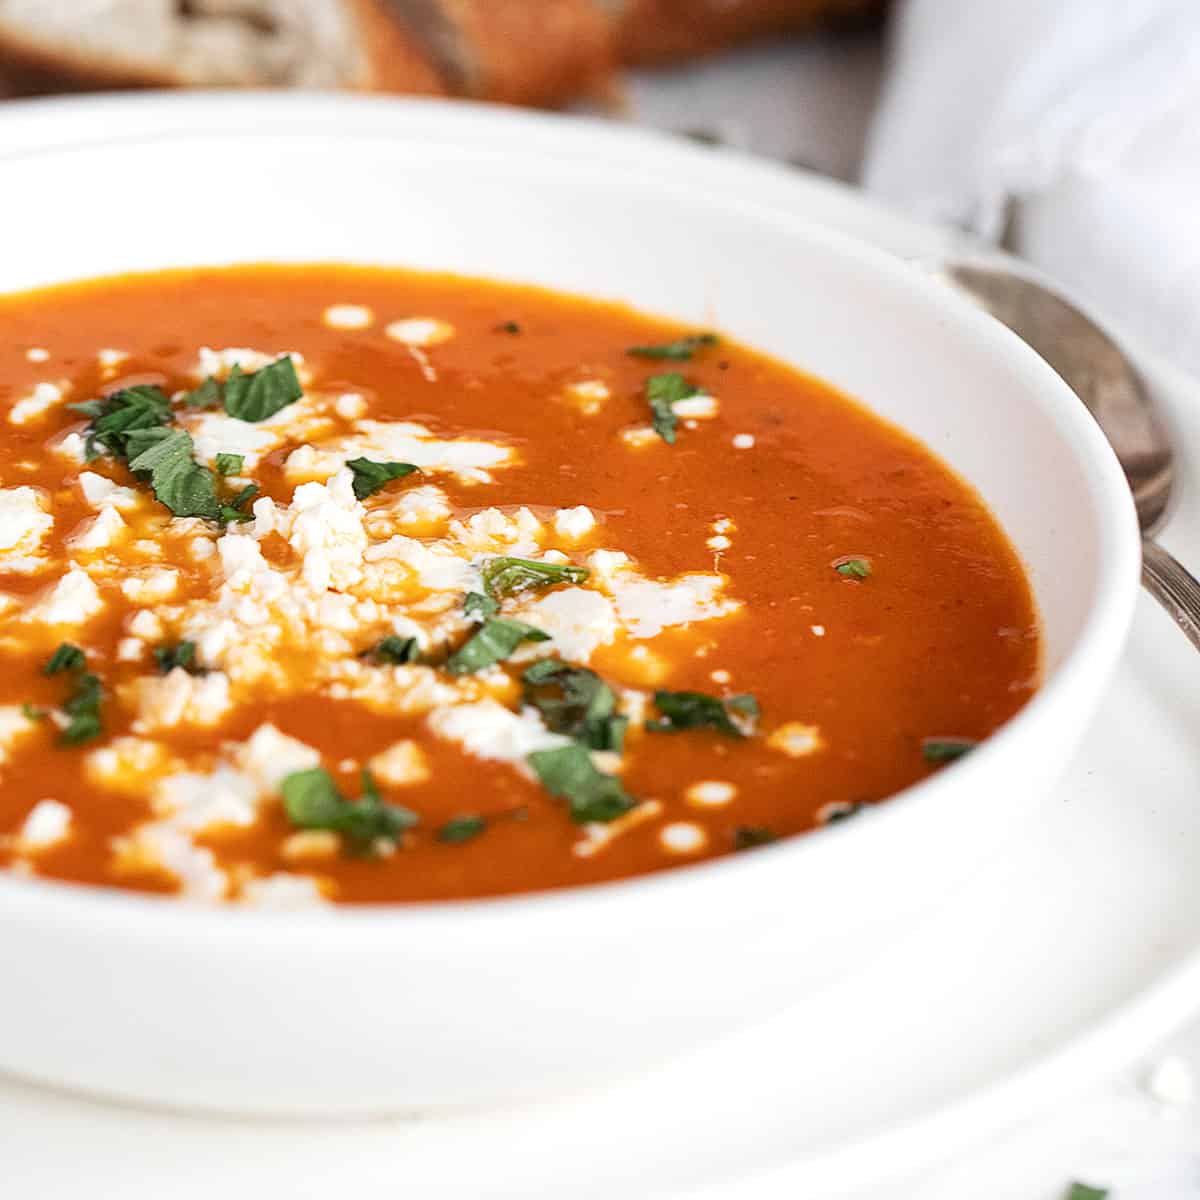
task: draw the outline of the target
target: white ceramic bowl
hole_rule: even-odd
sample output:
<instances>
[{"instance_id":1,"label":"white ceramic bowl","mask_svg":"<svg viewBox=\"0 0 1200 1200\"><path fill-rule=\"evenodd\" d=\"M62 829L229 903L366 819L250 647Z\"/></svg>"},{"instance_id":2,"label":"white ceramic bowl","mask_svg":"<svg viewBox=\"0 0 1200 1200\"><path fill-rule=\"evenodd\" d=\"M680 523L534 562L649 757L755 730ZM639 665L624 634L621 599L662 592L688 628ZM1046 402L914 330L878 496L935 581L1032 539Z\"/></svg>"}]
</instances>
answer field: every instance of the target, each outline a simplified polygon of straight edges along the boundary
<instances>
[{"instance_id":1,"label":"white ceramic bowl","mask_svg":"<svg viewBox=\"0 0 1200 1200\"><path fill-rule=\"evenodd\" d=\"M175 902L0 877L0 1067L47 1082L134 1100L225 1111L351 1114L485 1103L579 1086L641 1067L792 1003L879 950L891 932L943 898L984 859L1022 832L1076 746L1124 643L1138 582L1138 542L1131 502L1115 460L1077 399L1027 347L917 271L754 198L760 166L639 136L623 170L619 134L598 125L425 103L304 100L292 122L280 100L213 98L183 103L151 97L109 105L112 139L84 101L0 114L0 146L7 120L60 144L0 154L6 248L0 262L0 290L125 270L223 262L339 260L417 266L544 284L714 327L824 377L915 434L977 487L1016 543L1032 580L1044 624L1046 685L1024 711L968 759L907 791L862 820L748 854L620 884L488 902L279 914L194 908ZM137 135L141 112L154 132Z\"/></svg>"}]
</instances>

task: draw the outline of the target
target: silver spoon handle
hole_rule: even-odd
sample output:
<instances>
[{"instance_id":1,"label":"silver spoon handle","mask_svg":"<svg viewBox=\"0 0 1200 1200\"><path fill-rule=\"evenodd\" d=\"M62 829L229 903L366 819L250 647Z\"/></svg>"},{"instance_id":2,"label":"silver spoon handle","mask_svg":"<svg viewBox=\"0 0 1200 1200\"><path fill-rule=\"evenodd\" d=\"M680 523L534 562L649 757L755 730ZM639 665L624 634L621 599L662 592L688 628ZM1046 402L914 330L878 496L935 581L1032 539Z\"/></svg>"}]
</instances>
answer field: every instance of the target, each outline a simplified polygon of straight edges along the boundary
<instances>
[{"instance_id":1,"label":"silver spoon handle","mask_svg":"<svg viewBox=\"0 0 1200 1200\"><path fill-rule=\"evenodd\" d=\"M1142 581L1147 590L1155 597L1197 649L1200 649L1200 582L1168 552L1151 539L1143 540L1143 564Z\"/></svg>"}]
</instances>

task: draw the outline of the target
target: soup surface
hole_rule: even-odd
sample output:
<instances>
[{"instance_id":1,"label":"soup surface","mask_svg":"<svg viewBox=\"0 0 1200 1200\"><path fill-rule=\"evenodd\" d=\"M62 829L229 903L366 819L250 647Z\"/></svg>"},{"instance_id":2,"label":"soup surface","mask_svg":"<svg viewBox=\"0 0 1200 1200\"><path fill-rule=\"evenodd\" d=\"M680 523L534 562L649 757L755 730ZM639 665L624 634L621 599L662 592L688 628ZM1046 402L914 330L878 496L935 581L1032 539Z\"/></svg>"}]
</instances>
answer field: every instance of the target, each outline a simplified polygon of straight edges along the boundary
<instances>
[{"instance_id":1,"label":"soup surface","mask_svg":"<svg viewBox=\"0 0 1200 1200\"><path fill-rule=\"evenodd\" d=\"M1038 683L1038 632L1029 589L1011 547L978 498L922 447L817 381L738 345L613 306L460 278L350 267L254 267L117 278L1 299L0 310L0 866L15 872L261 906L475 897L607 880L726 854L851 816L948 763L1020 709Z\"/></svg>"}]
</instances>

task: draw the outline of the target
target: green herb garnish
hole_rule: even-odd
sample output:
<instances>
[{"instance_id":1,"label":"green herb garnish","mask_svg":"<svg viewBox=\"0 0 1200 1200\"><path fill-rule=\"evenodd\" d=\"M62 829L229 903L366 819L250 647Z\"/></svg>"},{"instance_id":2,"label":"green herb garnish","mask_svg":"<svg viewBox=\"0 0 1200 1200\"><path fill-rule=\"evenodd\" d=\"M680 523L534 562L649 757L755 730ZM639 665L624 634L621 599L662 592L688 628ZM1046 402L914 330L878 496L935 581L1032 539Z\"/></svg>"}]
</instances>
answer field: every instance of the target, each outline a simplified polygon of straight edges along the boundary
<instances>
[{"instance_id":1,"label":"green herb garnish","mask_svg":"<svg viewBox=\"0 0 1200 1200\"><path fill-rule=\"evenodd\" d=\"M82 669L86 663L86 656L80 648L72 644L62 643L57 648L43 668L43 675L52 676L63 671Z\"/></svg>"},{"instance_id":2,"label":"green herb garnish","mask_svg":"<svg viewBox=\"0 0 1200 1200\"><path fill-rule=\"evenodd\" d=\"M155 497L178 517L200 517L215 521L221 517L221 507L216 494L215 478L212 472L194 462L194 450L191 437L185 430L156 427L133 430L125 436L129 469L148 478Z\"/></svg>"},{"instance_id":3,"label":"green herb garnish","mask_svg":"<svg viewBox=\"0 0 1200 1200\"><path fill-rule=\"evenodd\" d=\"M674 410L674 404L700 393L698 389L690 384L679 373L667 373L650 377L645 384L645 396L653 414L653 429L668 444L675 444L678 418Z\"/></svg>"},{"instance_id":4,"label":"green herb garnish","mask_svg":"<svg viewBox=\"0 0 1200 1200\"><path fill-rule=\"evenodd\" d=\"M102 733L100 709L104 697L100 679L93 674L85 673L78 676L75 690L63 705L64 711L71 719L60 735L63 744L76 745L93 739Z\"/></svg>"},{"instance_id":5,"label":"green herb garnish","mask_svg":"<svg viewBox=\"0 0 1200 1200\"><path fill-rule=\"evenodd\" d=\"M519 335L521 332L521 326L515 321L510 320L502 323L494 327L496 332L501 332L513 335Z\"/></svg>"},{"instance_id":6,"label":"green herb garnish","mask_svg":"<svg viewBox=\"0 0 1200 1200\"><path fill-rule=\"evenodd\" d=\"M932 737L923 739L921 746L922 754L926 762L934 764L944 764L958 760L973 750L978 745L977 741L967 738L940 738Z\"/></svg>"},{"instance_id":7,"label":"green herb garnish","mask_svg":"<svg viewBox=\"0 0 1200 1200\"><path fill-rule=\"evenodd\" d=\"M506 659L524 642L543 642L549 640L549 635L538 629L522 622L494 619L488 619L468 641L450 656L445 667L452 674L465 674L477 672Z\"/></svg>"},{"instance_id":8,"label":"green herb garnish","mask_svg":"<svg viewBox=\"0 0 1200 1200\"><path fill-rule=\"evenodd\" d=\"M215 464L218 474L225 476L237 475L241 474L244 464L244 456L239 454L225 453L217 453L215 460Z\"/></svg>"},{"instance_id":9,"label":"green herb garnish","mask_svg":"<svg viewBox=\"0 0 1200 1200\"><path fill-rule=\"evenodd\" d=\"M510 556L490 558L481 570L486 593L494 599L515 595L528 590L545 588L562 583L578 584L584 582L590 575L589 569L578 566L518 558Z\"/></svg>"},{"instance_id":10,"label":"green herb garnish","mask_svg":"<svg viewBox=\"0 0 1200 1200\"><path fill-rule=\"evenodd\" d=\"M192 674L204 674L203 669L195 661L196 645L191 641L182 641L173 646L161 646L154 649L153 653L160 673L165 674L176 668L181 668Z\"/></svg>"},{"instance_id":11,"label":"green herb garnish","mask_svg":"<svg viewBox=\"0 0 1200 1200\"><path fill-rule=\"evenodd\" d=\"M636 806L637 802L627 794L619 779L602 773L594 766L589 751L582 745L574 743L565 747L535 752L527 756L526 760L548 792L569 802L571 819L576 823L611 822Z\"/></svg>"},{"instance_id":12,"label":"green herb garnish","mask_svg":"<svg viewBox=\"0 0 1200 1200\"><path fill-rule=\"evenodd\" d=\"M477 592L470 592L465 596L463 608L464 614L469 617L476 616L484 620L494 616L499 611L499 603L491 597Z\"/></svg>"},{"instance_id":13,"label":"green herb garnish","mask_svg":"<svg viewBox=\"0 0 1200 1200\"><path fill-rule=\"evenodd\" d=\"M281 787L285 810L292 824L299 828L333 831L345 837L353 849L361 853L370 849L377 839L397 840L403 832L418 823L418 816L407 809L383 802L368 770L362 773L363 797L355 802L341 796L330 774L321 767L289 774L283 781Z\"/></svg>"},{"instance_id":14,"label":"green herb garnish","mask_svg":"<svg viewBox=\"0 0 1200 1200\"><path fill-rule=\"evenodd\" d=\"M720 340L716 334L706 332L682 337L667 344L634 346L627 349L626 353L631 356L655 360L690 361L697 351L718 345Z\"/></svg>"},{"instance_id":15,"label":"green herb garnish","mask_svg":"<svg viewBox=\"0 0 1200 1200\"><path fill-rule=\"evenodd\" d=\"M738 695L723 699L696 692L657 691L654 696L654 703L663 715L660 719L646 722L645 728L648 732L673 733L700 728L711 728L731 737L742 738L753 732L753 723L759 715L758 702L750 695ZM744 718L740 724L731 719L730 710Z\"/></svg>"},{"instance_id":16,"label":"green herb garnish","mask_svg":"<svg viewBox=\"0 0 1200 1200\"><path fill-rule=\"evenodd\" d=\"M24 702L21 706L22 715L31 721L40 721L45 719L48 714L47 710L38 707L29 702Z\"/></svg>"},{"instance_id":17,"label":"green herb garnish","mask_svg":"<svg viewBox=\"0 0 1200 1200\"><path fill-rule=\"evenodd\" d=\"M225 411L231 416L244 421L255 423L265 420L302 398L303 392L290 356L284 356L255 372L248 374L235 365L226 379L222 389Z\"/></svg>"},{"instance_id":18,"label":"green herb garnish","mask_svg":"<svg viewBox=\"0 0 1200 1200\"><path fill-rule=\"evenodd\" d=\"M129 456L128 440L133 433L162 427L173 422L169 399L158 387L138 386L119 390L106 397L68 405L70 409L92 418L88 427L85 453L89 462L103 452L120 459Z\"/></svg>"},{"instance_id":19,"label":"green herb garnish","mask_svg":"<svg viewBox=\"0 0 1200 1200\"><path fill-rule=\"evenodd\" d=\"M377 462L361 457L345 462L354 474L353 489L356 498L361 501L382 489L392 480L404 477L418 470L414 464L391 462Z\"/></svg>"},{"instance_id":20,"label":"green herb garnish","mask_svg":"<svg viewBox=\"0 0 1200 1200\"><path fill-rule=\"evenodd\" d=\"M863 802L846 802L832 804L827 807L823 820L823 825L832 825L853 818L870 806Z\"/></svg>"},{"instance_id":21,"label":"green herb garnish","mask_svg":"<svg viewBox=\"0 0 1200 1200\"><path fill-rule=\"evenodd\" d=\"M486 827L486 821L482 817L475 815L467 815L450 820L437 831L437 839L442 842L450 844L460 844L471 840L483 832Z\"/></svg>"},{"instance_id":22,"label":"green herb garnish","mask_svg":"<svg viewBox=\"0 0 1200 1200\"><path fill-rule=\"evenodd\" d=\"M544 658L523 672L523 703L537 710L546 726L553 732L563 734L594 750L621 751L628 719L616 714L616 694L594 671Z\"/></svg>"},{"instance_id":23,"label":"green herb garnish","mask_svg":"<svg viewBox=\"0 0 1200 1200\"><path fill-rule=\"evenodd\" d=\"M1098 1188L1078 1182L1072 1182L1066 1196L1066 1200L1106 1200L1110 1193L1108 1188Z\"/></svg>"},{"instance_id":24,"label":"green herb garnish","mask_svg":"<svg viewBox=\"0 0 1200 1200\"><path fill-rule=\"evenodd\" d=\"M834 568L838 574L845 578L853 580L864 580L870 577L872 573L872 568L867 560L860 558L850 558L834 564Z\"/></svg>"},{"instance_id":25,"label":"green herb garnish","mask_svg":"<svg viewBox=\"0 0 1200 1200\"><path fill-rule=\"evenodd\" d=\"M733 845L735 852L760 847L771 843L777 840L777 835L767 827L739 826L734 830Z\"/></svg>"},{"instance_id":26,"label":"green herb garnish","mask_svg":"<svg viewBox=\"0 0 1200 1200\"><path fill-rule=\"evenodd\" d=\"M222 524L241 522L247 522L253 519L253 514L245 508L258 496L260 490L258 484L252 483L242 488L228 503L221 506L219 519Z\"/></svg>"},{"instance_id":27,"label":"green herb garnish","mask_svg":"<svg viewBox=\"0 0 1200 1200\"><path fill-rule=\"evenodd\" d=\"M404 638L396 635L390 635L385 637L376 645L363 653L362 657L367 657L380 664L395 665L410 664L418 661L420 657L420 649L418 641L415 637Z\"/></svg>"},{"instance_id":28,"label":"green herb garnish","mask_svg":"<svg viewBox=\"0 0 1200 1200\"><path fill-rule=\"evenodd\" d=\"M181 401L188 407L198 409L206 409L218 407L222 401L222 388L218 380L210 376L205 379L197 388L184 394Z\"/></svg>"}]
</instances>

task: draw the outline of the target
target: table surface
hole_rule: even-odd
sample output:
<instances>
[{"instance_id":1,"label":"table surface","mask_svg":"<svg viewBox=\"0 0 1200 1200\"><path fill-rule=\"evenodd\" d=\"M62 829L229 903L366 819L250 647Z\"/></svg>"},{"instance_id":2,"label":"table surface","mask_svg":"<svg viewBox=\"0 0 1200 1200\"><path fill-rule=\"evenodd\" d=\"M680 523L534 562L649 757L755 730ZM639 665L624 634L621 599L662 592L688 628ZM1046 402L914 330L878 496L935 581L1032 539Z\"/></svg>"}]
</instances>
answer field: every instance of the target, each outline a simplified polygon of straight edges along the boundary
<instances>
[{"instance_id":1,"label":"table surface","mask_svg":"<svg viewBox=\"0 0 1200 1200\"><path fill-rule=\"evenodd\" d=\"M972 1147L934 1171L896 1181L890 1195L917 1200L1059 1200L1073 1179L1113 1187L1113 1200L1200 1200L1200 1103L1165 1103L1152 1096L1149 1079L1157 1066L1175 1058L1190 1078L1200 1083L1200 1020L1168 1045L1149 1048L1143 1062L1102 1087L1090 1089L1053 1115L1010 1130L989 1144ZM884 68L881 41L869 34L765 45L695 67L634 75L627 88L628 113L634 120L672 131L716 136L745 150L792 161L850 183L856 179Z\"/></svg>"}]
</instances>

